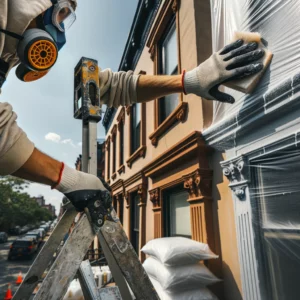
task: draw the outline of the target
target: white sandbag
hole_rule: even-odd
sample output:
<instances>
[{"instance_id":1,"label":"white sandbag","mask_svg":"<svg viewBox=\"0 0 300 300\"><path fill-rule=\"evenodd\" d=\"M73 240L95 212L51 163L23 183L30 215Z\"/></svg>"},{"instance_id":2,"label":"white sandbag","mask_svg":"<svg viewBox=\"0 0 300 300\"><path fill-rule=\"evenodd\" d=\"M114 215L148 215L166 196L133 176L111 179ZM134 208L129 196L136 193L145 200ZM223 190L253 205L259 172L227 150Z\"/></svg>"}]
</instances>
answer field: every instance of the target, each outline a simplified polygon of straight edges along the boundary
<instances>
[{"instance_id":1,"label":"white sandbag","mask_svg":"<svg viewBox=\"0 0 300 300\"><path fill-rule=\"evenodd\" d=\"M201 243L187 238L179 237L170 237L166 238L162 238L154 239L150 241L141 249L144 253L154 257L164 264L172 266L175 265L183 265L196 263L200 260L214 259L219 257L212 252L207 244Z\"/></svg>"},{"instance_id":2,"label":"white sandbag","mask_svg":"<svg viewBox=\"0 0 300 300\"><path fill-rule=\"evenodd\" d=\"M213 284L220 281L217 277L213 274L201 263L194 264L181 266L167 266L163 264L153 257L148 257L143 264L143 265L148 275L160 282L163 289L170 292L180 291L202 287Z\"/></svg>"},{"instance_id":3,"label":"white sandbag","mask_svg":"<svg viewBox=\"0 0 300 300\"><path fill-rule=\"evenodd\" d=\"M64 300L84 300L84 298L82 290L80 285L79 280L73 280L71 283L65 296L63 299Z\"/></svg>"},{"instance_id":4,"label":"white sandbag","mask_svg":"<svg viewBox=\"0 0 300 300\"><path fill-rule=\"evenodd\" d=\"M159 282L151 277L150 278L150 279L153 285L161 300L218 300L218 299L211 291L204 287L191 290L184 291L182 292L168 293L164 291Z\"/></svg>"}]
</instances>

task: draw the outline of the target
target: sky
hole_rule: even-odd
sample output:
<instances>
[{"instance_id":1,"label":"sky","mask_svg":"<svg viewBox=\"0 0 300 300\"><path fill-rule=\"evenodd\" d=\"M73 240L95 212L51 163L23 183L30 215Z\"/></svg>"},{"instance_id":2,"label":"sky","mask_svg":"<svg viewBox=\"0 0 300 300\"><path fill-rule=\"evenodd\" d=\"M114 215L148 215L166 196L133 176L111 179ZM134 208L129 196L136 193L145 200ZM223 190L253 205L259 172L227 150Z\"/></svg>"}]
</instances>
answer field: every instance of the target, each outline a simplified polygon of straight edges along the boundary
<instances>
[{"instance_id":1,"label":"sky","mask_svg":"<svg viewBox=\"0 0 300 300\"><path fill-rule=\"evenodd\" d=\"M76 159L81 152L82 132L82 121L73 119L73 80L74 68L82 56L96 59L101 69L110 68L117 72L122 57L137 5L138 0L78 0L78 7L76 11L77 20L67 33L67 43L59 54L58 61L50 72L43 78L36 82L26 83L19 81L15 75L15 70L11 71L2 89L1 102L10 102L18 116L18 124L35 144L38 149L60 161L64 162L71 167L74 167ZM60 193L40 184L30 184L27 192L32 196L44 195L47 203L55 205L58 214L62 197ZM105 134L101 121L98 126L98 138L104 138Z\"/></svg>"}]
</instances>

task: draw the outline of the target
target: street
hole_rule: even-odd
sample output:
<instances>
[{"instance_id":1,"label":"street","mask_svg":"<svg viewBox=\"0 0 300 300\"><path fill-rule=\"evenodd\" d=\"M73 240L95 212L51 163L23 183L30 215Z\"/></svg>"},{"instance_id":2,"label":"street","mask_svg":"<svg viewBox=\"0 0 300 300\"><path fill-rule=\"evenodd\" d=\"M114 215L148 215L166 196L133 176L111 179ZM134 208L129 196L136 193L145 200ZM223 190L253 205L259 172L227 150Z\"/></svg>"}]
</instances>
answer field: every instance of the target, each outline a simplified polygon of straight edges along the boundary
<instances>
[{"instance_id":1,"label":"street","mask_svg":"<svg viewBox=\"0 0 300 300\"><path fill-rule=\"evenodd\" d=\"M9 261L7 260L10 244L18 237L14 236L10 236L7 243L0 243L0 299L3 299L9 283L11 283L11 287L14 294L18 287L15 283L19 272L22 272L23 278L29 269L35 258L37 254L36 253L33 259L26 259L28 258L20 259L16 259ZM41 249L42 244L39 248Z\"/></svg>"}]
</instances>

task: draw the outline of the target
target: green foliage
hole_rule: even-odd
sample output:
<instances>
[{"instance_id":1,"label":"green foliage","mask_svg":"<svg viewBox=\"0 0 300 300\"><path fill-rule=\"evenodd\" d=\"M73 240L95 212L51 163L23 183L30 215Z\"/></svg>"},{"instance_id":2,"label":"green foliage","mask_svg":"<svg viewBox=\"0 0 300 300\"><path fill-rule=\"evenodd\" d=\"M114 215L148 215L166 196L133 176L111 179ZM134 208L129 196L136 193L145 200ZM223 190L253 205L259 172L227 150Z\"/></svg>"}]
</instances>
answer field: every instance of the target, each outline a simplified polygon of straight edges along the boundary
<instances>
[{"instance_id":1,"label":"green foliage","mask_svg":"<svg viewBox=\"0 0 300 300\"><path fill-rule=\"evenodd\" d=\"M52 220L52 216L50 212L46 209L39 206L34 200L30 198L29 194L25 193L24 190L29 184L27 181L17 178L11 176L7 176L3 177L0 176L0 231L7 231L8 229L18 225L19 226L23 226L29 224L34 224L41 221L47 221Z\"/></svg>"}]
</instances>

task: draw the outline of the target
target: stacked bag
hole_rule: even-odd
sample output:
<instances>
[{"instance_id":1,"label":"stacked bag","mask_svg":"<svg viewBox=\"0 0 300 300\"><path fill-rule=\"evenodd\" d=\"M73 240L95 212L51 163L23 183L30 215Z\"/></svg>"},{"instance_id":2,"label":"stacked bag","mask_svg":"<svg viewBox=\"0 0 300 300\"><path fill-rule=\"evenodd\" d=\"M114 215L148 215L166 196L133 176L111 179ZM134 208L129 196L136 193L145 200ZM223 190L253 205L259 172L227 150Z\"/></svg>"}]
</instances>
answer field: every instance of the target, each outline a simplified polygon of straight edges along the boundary
<instances>
[{"instance_id":1,"label":"stacked bag","mask_svg":"<svg viewBox=\"0 0 300 300\"><path fill-rule=\"evenodd\" d=\"M204 264L199 261L218 258L209 248L207 244L200 243L183 237L172 237L168 238L158 238L150 241L140 250L149 256L145 261L143 265L149 277L161 300L218 300L214 294L205 287L220 281L215 275L210 272Z\"/></svg>"}]
</instances>

